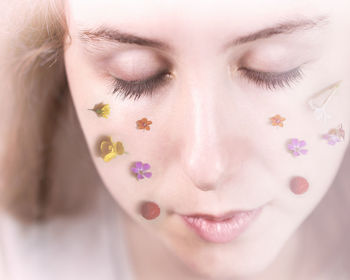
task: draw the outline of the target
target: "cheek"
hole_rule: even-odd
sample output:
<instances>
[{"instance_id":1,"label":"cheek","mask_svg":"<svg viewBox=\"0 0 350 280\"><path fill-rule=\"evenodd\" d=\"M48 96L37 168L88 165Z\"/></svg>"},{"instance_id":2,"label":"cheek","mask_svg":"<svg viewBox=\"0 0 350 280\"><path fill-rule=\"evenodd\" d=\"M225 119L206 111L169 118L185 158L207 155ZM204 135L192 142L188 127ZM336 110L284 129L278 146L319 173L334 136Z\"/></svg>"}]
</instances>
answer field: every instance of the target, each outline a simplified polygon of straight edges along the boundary
<instances>
[{"instance_id":1,"label":"cheek","mask_svg":"<svg viewBox=\"0 0 350 280\"><path fill-rule=\"evenodd\" d=\"M151 197L158 185L163 185L162 172L165 168L170 158L175 158L176 150L172 146L166 121L163 117L166 113L161 109L157 110L151 106L144 106L148 102L145 98L136 102L129 100L122 101L119 97L112 95L108 82L101 80L92 69L91 65L83 58L77 47L73 44L65 53L65 64L70 90L80 124L84 134L93 161L105 185L122 207L132 215L138 214L139 203ZM106 163L101 156L100 146L102 141L111 135L113 142L122 141L127 154L120 155ZM137 180L135 175L130 171L133 164L139 161L151 164L152 179ZM92 109L101 102L110 105L110 114L107 119L98 116ZM137 129L137 121L143 118L147 118L153 122L150 126L150 130Z\"/></svg>"},{"instance_id":2,"label":"cheek","mask_svg":"<svg viewBox=\"0 0 350 280\"><path fill-rule=\"evenodd\" d=\"M287 129L288 137L286 134L286 139L294 137L305 140L307 143L308 154L297 157L290 156L288 160L282 161L278 169L285 175L285 191L279 193L277 201L278 207L285 212L285 218L289 219L290 223L297 225L306 218L319 203L330 188L342 161L342 158L348 145L348 141L339 143L333 146L328 144L326 140L321 137L325 134L328 133L330 129L335 128L344 120L343 114L345 110L340 113L328 106L328 110L333 116L333 120L324 122L316 120L311 109L305 106L305 110L295 111L289 111L290 116ZM289 188L292 180L294 176L302 176L308 181L309 185L308 191L300 195L294 194ZM337 107L337 102L342 102L339 100L334 100L333 106ZM347 119L345 119L344 126L348 126ZM338 108L342 108L340 103Z\"/></svg>"}]
</instances>

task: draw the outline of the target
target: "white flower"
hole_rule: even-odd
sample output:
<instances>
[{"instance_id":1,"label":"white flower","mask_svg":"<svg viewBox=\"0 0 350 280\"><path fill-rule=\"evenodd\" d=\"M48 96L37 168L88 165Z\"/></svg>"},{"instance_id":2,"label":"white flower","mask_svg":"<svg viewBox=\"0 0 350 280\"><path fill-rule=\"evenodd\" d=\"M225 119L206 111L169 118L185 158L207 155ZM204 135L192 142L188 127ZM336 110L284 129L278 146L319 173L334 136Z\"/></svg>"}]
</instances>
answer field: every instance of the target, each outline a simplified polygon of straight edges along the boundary
<instances>
[{"instance_id":1,"label":"white flower","mask_svg":"<svg viewBox=\"0 0 350 280\"><path fill-rule=\"evenodd\" d=\"M325 106L318 107L314 105L312 101L309 101L309 105L314 112L315 117L317 120L321 120L325 121L332 118L330 114L327 113L325 109L326 109Z\"/></svg>"}]
</instances>

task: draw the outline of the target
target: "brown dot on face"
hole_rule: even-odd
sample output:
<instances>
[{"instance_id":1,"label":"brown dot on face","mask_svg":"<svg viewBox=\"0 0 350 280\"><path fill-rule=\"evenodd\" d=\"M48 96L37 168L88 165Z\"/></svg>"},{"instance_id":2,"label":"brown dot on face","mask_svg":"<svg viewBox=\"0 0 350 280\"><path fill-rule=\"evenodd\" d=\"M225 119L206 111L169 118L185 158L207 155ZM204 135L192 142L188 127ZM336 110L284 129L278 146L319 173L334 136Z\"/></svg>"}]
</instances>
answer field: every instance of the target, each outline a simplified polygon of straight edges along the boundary
<instances>
[{"instance_id":1,"label":"brown dot on face","mask_svg":"<svg viewBox=\"0 0 350 280\"><path fill-rule=\"evenodd\" d=\"M290 183L290 187L292 192L299 195L304 193L308 190L309 186L309 184L307 180L304 178L299 176L291 179Z\"/></svg>"},{"instance_id":2,"label":"brown dot on face","mask_svg":"<svg viewBox=\"0 0 350 280\"><path fill-rule=\"evenodd\" d=\"M144 202L141 206L141 213L144 218L148 220L151 220L157 218L160 214L160 209L158 205L156 203L152 202Z\"/></svg>"}]
</instances>

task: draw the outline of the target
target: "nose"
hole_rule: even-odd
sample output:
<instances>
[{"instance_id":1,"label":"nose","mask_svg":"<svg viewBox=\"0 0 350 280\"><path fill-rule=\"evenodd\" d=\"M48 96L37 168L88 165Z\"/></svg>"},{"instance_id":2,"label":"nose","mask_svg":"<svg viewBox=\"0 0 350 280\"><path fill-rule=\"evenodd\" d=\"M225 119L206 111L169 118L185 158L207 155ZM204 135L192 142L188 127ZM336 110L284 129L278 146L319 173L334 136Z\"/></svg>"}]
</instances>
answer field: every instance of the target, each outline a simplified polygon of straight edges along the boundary
<instances>
[{"instance_id":1,"label":"nose","mask_svg":"<svg viewBox=\"0 0 350 280\"><path fill-rule=\"evenodd\" d=\"M214 91L213 87L207 86L200 86L190 86L186 88L187 99L186 118L183 125L182 159L182 165L184 172L197 188L203 191L213 191L225 185L237 175L247 153L243 143L244 141L240 135L240 129L233 120L234 101L230 98L223 92Z\"/></svg>"}]
</instances>

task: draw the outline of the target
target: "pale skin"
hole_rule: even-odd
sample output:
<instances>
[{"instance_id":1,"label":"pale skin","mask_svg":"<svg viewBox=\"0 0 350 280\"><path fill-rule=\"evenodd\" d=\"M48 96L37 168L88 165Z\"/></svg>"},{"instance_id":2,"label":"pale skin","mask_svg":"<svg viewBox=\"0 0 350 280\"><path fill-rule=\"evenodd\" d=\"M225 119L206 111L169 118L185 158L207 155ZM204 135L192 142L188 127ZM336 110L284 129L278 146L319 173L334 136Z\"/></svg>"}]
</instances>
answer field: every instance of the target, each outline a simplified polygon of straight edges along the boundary
<instances>
[{"instance_id":1,"label":"pale skin","mask_svg":"<svg viewBox=\"0 0 350 280\"><path fill-rule=\"evenodd\" d=\"M297 266L294 262L300 255L299 241L303 230L295 231L322 199L332 182L348 145L348 140L331 149L319 136L341 123L345 131L349 131L350 115L347 109L350 103L349 84L350 63L349 38L342 37L350 24L347 14L350 8L346 1L305 1L256 0L240 1L190 1L154 1L106 0L100 1L66 0L66 10L71 40L65 51L66 70L75 107L94 163L106 187L126 213L123 219L137 279L286 279L293 278ZM215 215L231 210L256 208L263 205L264 209L261 215L242 236L228 244L211 244L202 240L185 226L177 214L200 212ZM113 77L128 81L144 80L166 69L171 75L167 84L154 90L153 96L144 95L136 100L111 94ZM243 69L278 73L287 72L302 66L303 76L288 87L277 87L271 92L242 76ZM140 37L164 42L169 48L96 40L88 36L82 41L79 36L88 30L90 34L101 26ZM327 111L332 112L332 120L325 122L317 121L306 103L316 92L339 80L343 81L338 94L327 106ZM305 22L312 20L319 25L269 37L234 45L230 42L268 27L291 20ZM109 135L123 143L128 154L119 156L106 164L98 155L99 138ZM160 207L161 215L153 221L144 220L137 209L143 200L155 201ZM131 162L142 161L151 164L152 178L138 181L129 172ZM303 176L310 182L310 190L301 197L294 195L289 189L289 182L292 176ZM291 137L307 141L308 154L295 159L286 148L286 143ZM111 105L111 116L107 119L99 118L88 109L101 102ZM278 113L287 119L284 128L272 127L268 119ZM137 130L135 123L144 116L152 121L150 132Z\"/></svg>"}]
</instances>

